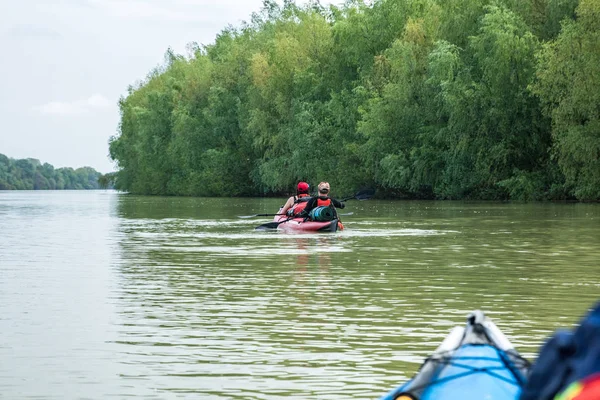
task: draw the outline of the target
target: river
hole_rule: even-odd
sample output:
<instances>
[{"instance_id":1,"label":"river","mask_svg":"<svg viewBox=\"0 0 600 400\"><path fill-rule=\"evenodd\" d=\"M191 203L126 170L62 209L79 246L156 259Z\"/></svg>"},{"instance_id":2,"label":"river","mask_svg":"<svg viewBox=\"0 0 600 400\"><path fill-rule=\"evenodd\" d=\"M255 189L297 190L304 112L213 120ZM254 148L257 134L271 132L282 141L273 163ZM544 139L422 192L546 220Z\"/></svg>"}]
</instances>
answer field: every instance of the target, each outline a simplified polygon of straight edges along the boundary
<instances>
[{"instance_id":1,"label":"river","mask_svg":"<svg viewBox=\"0 0 600 400\"><path fill-rule=\"evenodd\" d=\"M252 228L270 219L266 217L245 219L236 216L275 212L285 199L236 199L136 197L111 191L11 192L0 192L0 399L200 398L205 399L376 399L413 374L453 326L464 323L467 313L478 308L490 316L524 356L533 361L541 344L556 328L571 327L600 297L600 204L508 203L408 201L347 201L344 232L314 235L256 231Z\"/></svg>"}]
</instances>

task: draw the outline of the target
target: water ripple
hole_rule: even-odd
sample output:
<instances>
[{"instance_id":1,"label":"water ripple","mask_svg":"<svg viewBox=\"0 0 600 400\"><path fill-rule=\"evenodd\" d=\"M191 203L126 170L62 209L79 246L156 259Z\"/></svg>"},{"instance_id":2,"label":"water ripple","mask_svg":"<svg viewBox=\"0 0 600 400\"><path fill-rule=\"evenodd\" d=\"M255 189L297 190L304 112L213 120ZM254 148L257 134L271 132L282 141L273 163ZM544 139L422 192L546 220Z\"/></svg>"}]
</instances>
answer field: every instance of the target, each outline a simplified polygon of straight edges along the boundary
<instances>
[{"instance_id":1,"label":"water ripple","mask_svg":"<svg viewBox=\"0 0 600 400\"><path fill-rule=\"evenodd\" d=\"M597 298L600 276L598 268L600 229L593 219L600 208L488 204L392 202L359 203L353 216L343 219L347 229L332 235L286 234L253 230L265 220L231 218L235 215L268 212L278 206L278 200L244 199L229 202L218 199L145 198L98 192L43 196L35 194L0 195L0 329L4 334L0 347L0 385L0 392L11 398L103 398L107 397L239 399L318 398L374 399L412 375L453 326L463 323L467 314L477 307L486 311L526 357L534 357L540 344L556 328L571 325Z\"/></svg>"}]
</instances>

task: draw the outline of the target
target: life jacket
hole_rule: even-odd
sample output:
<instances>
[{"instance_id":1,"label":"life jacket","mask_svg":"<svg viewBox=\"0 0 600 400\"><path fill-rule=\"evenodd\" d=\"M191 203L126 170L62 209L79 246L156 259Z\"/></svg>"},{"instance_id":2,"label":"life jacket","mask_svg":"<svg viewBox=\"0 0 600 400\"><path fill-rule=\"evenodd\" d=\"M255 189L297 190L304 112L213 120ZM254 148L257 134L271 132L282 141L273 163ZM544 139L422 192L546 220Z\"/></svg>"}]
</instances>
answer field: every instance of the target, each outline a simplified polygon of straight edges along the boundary
<instances>
[{"instance_id":1,"label":"life jacket","mask_svg":"<svg viewBox=\"0 0 600 400\"><path fill-rule=\"evenodd\" d=\"M317 196L317 202L316 207L325 206L331 206L332 204L331 199L328 197L322 198L324 197L319 196L318 198Z\"/></svg>"},{"instance_id":2,"label":"life jacket","mask_svg":"<svg viewBox=\"0 0 600 400\"><path fill-rule=\"evenodd\" d=\"M337 214L330 198L326 196L320 196L316 198L316 203L312 209L309 214L309 219L317 221L330 221L337 217Z\"/></svg>"},{"instance_id":3,"label":"life jacket","mask_svg":"<svg viewBox=\"0 0 600 400\"><path fill-rule=\"evenodd\" d=\"M573 383L566 388L563 392L557 395L554 399L557 400L596 400L600 399L600 373L596 373L581 380Z\"/></svg>"},{"instance_id":4,"label":"life jacket","mask_svg":"<svg viewBox=\"0 0 600 400\"><path fill-rule=\"evenodd\" d=\"M530 374L528 381L521 394L520 400L585 400L598 399L597 395L600 391L600 302L588 314L573 331L560 330L549 340L543 346Z\"/></svg>"},{"instance_id":5,"label":"life jacket","mask_svg":"<svg viewBox=\"0 0 600 400\"><path fill-rule=\"evenodd\" d=\"M295 200L293 206L285 213L290 217L298 215L304 210L310 197L308 194L301 194L297 196L295 196Z\"/></svg>"}]
</instances>

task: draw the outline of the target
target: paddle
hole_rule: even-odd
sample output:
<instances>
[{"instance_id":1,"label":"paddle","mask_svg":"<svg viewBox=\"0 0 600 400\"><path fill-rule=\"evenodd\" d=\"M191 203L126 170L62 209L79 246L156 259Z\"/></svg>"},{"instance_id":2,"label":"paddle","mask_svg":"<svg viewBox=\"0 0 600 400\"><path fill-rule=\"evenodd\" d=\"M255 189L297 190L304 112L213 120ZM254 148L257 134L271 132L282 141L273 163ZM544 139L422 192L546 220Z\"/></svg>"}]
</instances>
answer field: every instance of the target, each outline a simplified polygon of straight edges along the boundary
<instances>
[{"instance_id":1,"label":"paddle","mask_svg":"<svg viewBox=\"0 0 600 400\"><path fill-rule=\"evenodd\" d=\"M238 218L251 218L261 216L270 216L287 215L285 214L278 213L274 214L258 214L242 216L238 216Z\"/></svg>"},{"instance_id":2,"label":"paddle","mask_svg":"<svg viewBox=\"0 0 600 400\"><path fill-rule=\"evenodd\" d=\"M243 216L238 216L238 218L249 218L261 216L271 216L286 215L288 214L284 214L278 213L280 214L259 214ZM353 213L355 212L351 212L347 213L340 213L337 215L343 216L347 216L355 214Z\"/></svg>"},{"instance_id":3,"label":"paddle","mask_svg":"<svg viewBox=\"0 0 600 400\"><path fill-rule=\"evenodd\" d=\"M364 189L358 192L352 196L339 201L346 201L354 199L359 200L367 200L373 197L375 193L375 189L370 188L368 189ZM275 221L262 224L255 228L255 230L259 230L276 229L280 224L289 221L295 217L291 217L280 221ZM354 213L352 212L345 214L338 214L339 216L346 215L351 215ZM263 216L269 216L280 215L282 214L271 214Z\"/></svg>"},{"instance_id":4,"label":"paddle","mask_svg":"<svg viewBox=\"0 0 600 400\"><path fill-rule=\"evenodd\" d=\"M354 199L361 200L367 200L373 197L375 190L370 188L371 189L365 189L358 192L352 196L345 198L339 201L346 201ZM238 216L238 218L244 218L244 219L262 216L270 216L287 215L285 214L277 213L275 214L257 214L241 216ZM338 214L341 215L353 215L350 213L348 214Z\"/></svg>"},{"instance_id":5,"label":"paddle","mask_svg":"<svg viewBox=\"0 0 600 400\"><path fill-rule=\"evenodd\" d=\"M367 200L373 197L375 193L375 189L370 188L368 189L364 189L358 192L354 195L347 198L345 198L341 200L342 202L354 199L359 200Z\"/></svg>"},{"instance_id":6,"label":"paddle","mask_svg":"<svg viewBox=\"0 0 600 400\"><path fill-rule=\"evenodd\" d=\"M292 219L293 218L289 218L282 221L276 222L275 221L262 224L256 227L255 230L259 230L276 229L279 225L280 224L288 221Z\"/></svg>"}]
</instances>

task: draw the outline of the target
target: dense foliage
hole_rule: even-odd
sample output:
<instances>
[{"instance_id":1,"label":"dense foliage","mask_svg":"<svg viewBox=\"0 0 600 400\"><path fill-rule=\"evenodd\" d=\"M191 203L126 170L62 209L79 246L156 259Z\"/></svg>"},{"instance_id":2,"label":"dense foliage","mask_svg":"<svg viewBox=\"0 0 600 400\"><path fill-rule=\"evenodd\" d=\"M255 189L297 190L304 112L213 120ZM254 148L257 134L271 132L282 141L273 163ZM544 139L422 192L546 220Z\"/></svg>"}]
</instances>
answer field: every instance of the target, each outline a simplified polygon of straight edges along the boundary
<instances>
[{"instance_id":1,"label":"dense foliage","mask_svg":"<svg viewBox=\"0 0 600 400\"><path fill-rule=\"evenodd\" d=\"M76 169L70 168L55 168L51 165L47 163L41 164L39 160L35 159L24 159L14 160L0 153L0 190L41 190L98 189L99 185L98 181L103 175L92 168L86 167ZM110 186L110 182L106 181L106 186Z\"/></svg>"},{"instance_id":2,"label":"dense foliage","mask_svg":"<svg viewBox=\"0 0 600 400\"><path fill-rule=\"evenodd\" d=\"M129 88L129 94L120 101L120 133L110 140L110 155L117 163L116 187L133 193L210 196L249 196L286 193L301 179L314 183L329 179L337 194L370 184L387 196L451 199L565 199L596 200L600 198L600 23L598 0L374 0L371 5L361 0L348 0L341 6L321 7L317 1L301 7L288 0L281 6L271 0L265 0L263 10L239 28L228 28L220 33L213 44L202 47L191 45L188 57L167 52L165 64L150 73L147 79Z\"/></svg>"}]
</instances>

